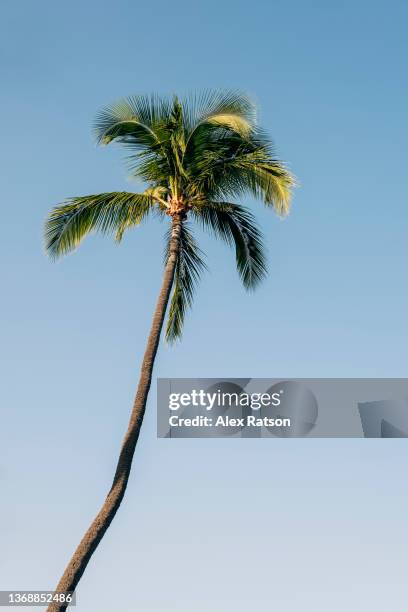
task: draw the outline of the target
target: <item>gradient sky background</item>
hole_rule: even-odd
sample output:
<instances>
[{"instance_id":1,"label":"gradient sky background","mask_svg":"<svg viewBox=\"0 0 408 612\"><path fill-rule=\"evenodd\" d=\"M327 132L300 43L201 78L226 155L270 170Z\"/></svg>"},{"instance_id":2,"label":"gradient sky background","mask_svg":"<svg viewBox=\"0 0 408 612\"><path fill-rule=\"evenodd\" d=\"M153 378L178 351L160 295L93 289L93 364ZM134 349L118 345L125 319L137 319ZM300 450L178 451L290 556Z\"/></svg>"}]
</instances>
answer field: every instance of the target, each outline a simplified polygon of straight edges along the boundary
<instances>
[{"instance_id":1,"label":"gradient sky background","mask_svg":"<svg viewBox=\"0 0 408 612\"><path fill-rule=\"evenodd\" d=\"M137 188L128 182L120 148L96 148L90 130L96 110L122 96L140 92L181 93L208 87L237 87L249 92L260 106L260 121L273 135L278 151L299 178L291 216L283 223L257 203L256 212L267 237L271 274L254 296L244 295L235 271L232 251L203 236L210 271L200 284L193 312L188 316L183 343L173 349L162 345L154 376L333 377L403 377L407 375L407 120L407 2L350 0L335 2L209 0L205 2L53 1L3 0L0 17L2 140L0 165L2 172L1 274L2 284L0 478L1 488L0 589L52 589L109 487L122 435L126 427L151 314L160 283L164 227L153 221L129 234L119 249L110 239L92 237L73 255L53 265L42 250L42 223L48 210L68 196ZM205 612L299 612L378 612L406 610L406 556L408 544L407 455L406 440L156 440L155 390L153 389L125 503L86 572L78 592L78 612Z\"/></svg>"}]
</instances>

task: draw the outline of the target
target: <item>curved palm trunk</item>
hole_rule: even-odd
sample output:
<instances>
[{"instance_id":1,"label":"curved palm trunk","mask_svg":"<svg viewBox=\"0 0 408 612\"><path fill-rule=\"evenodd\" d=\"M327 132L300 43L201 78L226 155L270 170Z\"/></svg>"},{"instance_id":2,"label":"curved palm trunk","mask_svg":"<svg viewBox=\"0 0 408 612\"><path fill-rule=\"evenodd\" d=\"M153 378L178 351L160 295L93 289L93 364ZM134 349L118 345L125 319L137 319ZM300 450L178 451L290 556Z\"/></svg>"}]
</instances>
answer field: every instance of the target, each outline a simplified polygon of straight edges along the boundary
<instances>
[{"instance_id":1,"label":"curved palm trunk","mask_svg":"<svg viewBox=\"0 0 408 612\"><path fill-rule=\"evenodd\" d=\"M169 248L169 255L165 269L163 281L153 318L152 324L141 368L140 378L127 431L123 441L112 486L99 512L85 534L65 570L65 571L55 591L62 592L74 591L89 561L112 521L122 501L127 485L135 449L144 415L147 398L151 383L152 372L171 289L179 250L182 219L182 213L172 216L172 229ZM47 607L47 612L61 612L67 609L67 604L52 603Z\"/></svg>"}]
</instances>

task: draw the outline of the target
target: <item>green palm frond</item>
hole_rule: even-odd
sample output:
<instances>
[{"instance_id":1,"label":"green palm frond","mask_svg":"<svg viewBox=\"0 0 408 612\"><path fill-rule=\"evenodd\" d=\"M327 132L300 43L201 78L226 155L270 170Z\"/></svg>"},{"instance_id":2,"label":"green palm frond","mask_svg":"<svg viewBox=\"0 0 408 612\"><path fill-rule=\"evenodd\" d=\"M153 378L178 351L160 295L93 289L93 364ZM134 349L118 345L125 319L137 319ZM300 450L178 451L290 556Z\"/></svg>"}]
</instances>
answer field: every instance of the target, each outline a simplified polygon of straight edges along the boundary
<instances>
[{"instance_id":1,"label":"green palm frond","mask_svg":"<svg viewBox=\"0 0 408 612\"><path fill-rule=\"evenodd\" d=\"M239 197L249 192L264 201L265 205L272 205L278 214L283 215L288 213L290 204L291 192L294 185L294 179L283 163L276 159L273 152L271 143L258 131L245 140L238 135L226 132L213 138L209 138L201 155L195 155L190 167L190 173L192 177L191 184L197 192L205 194L212 199L224 199L231 195Z\"/></svg>"},{"instance_id":2,"label":"green palm frond","mask_svg":"<svg viewBox=\"0 0 408 612\"><path fill-rule=\"evenodd\" d=\"M208 91L201 95L193 98L185 105L186 143L183 155L183 160L186 166L195 165L206 152L219 144L224 135L237 135L239 141L248 139L255 129L255 108L251 100L245 95L239 92L233 91L218 92Z\"/></svg>"},{"instance_id":3,"label":"green palm frond","mask_svg":"<svg viewBox=\"0 0 408 612\"><path fill-rule=\"evenodd\" d=\"M182 224L180 238L180 249L176 266L171 299L166 330L166 341L173 342L181 337L186 311L192 304L195 287L200 277L201 273L206 267L202 254L188 226L184 223ZM165 259L167 260L169 249L169 240L170 236L168 235L166 247Z\"/></svg>"},{"instance_id":4,"label":"green palm frond","mask_svg":"<svg viewBox=\"0 0 408 612\"><path fill-rule=\"evenodd\" d=\"M129 227L139 224L149 212L154 204L152 195L123 192L113 192L71 198L61 205L54 208L46 221L45 230L46 249L51 257L56 258L73 250L77 247L85 236L93 231L99 231L103 233L116 232L116 238L120 240L125 230Z\"/></svg>"},{"instance_id":5,"label":"green palm frond","mask_svg":"<svg viewBox=\"0 0 408 612\"><path fill-rule=\"evenodd\" d=\"M236 204L224 202L207 201L192 208L192 212L205 228L209 229L229 244L235 247L237 269L245 288L249 290L255 288L266 274L266 262L261 232L257 226L254 218L250 211Z\"/></svg>"},{"instance_id":6,"label":"green palm frond","mask_svg":"<svg viewBox=\"0 0 408 612\"><path fill-rule=\"evenodd\" d=\"M229 169L232 175L236 174L242 182L242 190L245 191L249 190L254 196L261 199L268 206L272 206L279 215L283 216L287 215L290 209L291 196L292 190L295 184L295 180L283 163L276 159L268 148L262 146L251 152L245 152L236 156L235 158L227 162L227 167L230 163Z\"/></svg>"},{"instance_id":7,"label":"green palm frond","mask_svg":"<svg viewBox=\"0 0 408 612\"><path fill-rule=\"evenodd\" d=\"M169 101L156 95L148 96L139 95L126 98L103 108L98 114L95 122L94 129L97 140L100 144L106 144L116 139L120 142L131 143L143 147L157 146L160 142L160 130L164 122L171 117L171 106Z\"/></svg>"},{"instance_id":8,"label":"green palm frond","mask_svg":"<svg viewBox=\"0 0 408 612\"><path fill-rule=\"evenodd\" d=\"M228 127L230 121L239 120L245 121L246 124L253 125L255 121L255 108L253 103L247 95L237 90L205 90L204 92L188 97L182 104L185 121L186 131L191 134L200 126L206 123L217 122L221 125L225 122Z\"/></svg>"}]
</instances>

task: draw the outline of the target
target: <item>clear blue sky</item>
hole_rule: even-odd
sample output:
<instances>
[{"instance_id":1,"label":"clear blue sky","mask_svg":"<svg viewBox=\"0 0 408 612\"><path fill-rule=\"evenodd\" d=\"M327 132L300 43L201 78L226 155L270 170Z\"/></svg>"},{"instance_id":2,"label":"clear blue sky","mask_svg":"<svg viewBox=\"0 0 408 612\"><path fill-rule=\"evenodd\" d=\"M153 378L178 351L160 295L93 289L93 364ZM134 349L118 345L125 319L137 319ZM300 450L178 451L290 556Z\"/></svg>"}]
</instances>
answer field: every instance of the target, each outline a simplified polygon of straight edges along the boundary
<instances>
[{"instance_id":1,"label":"clear blue sky","mask_svg":"<svg viewBox=\"0 0 408 612\"><path fill-rule=\"evenodd\" d=\"M53 589L69 556L99 506L110 483L120 439L126 426L151 313L160 282L163 227L154 222L129 234L120 249L107 239L92 237L74 254L54 265L42 253L42 224L48 209L68 196L135 188L127 179L120 149L96 149L90 132L96 110L119 97L140 92L179 93L209 87L237 87L250 93L259 104L261 122L273 135L278 151L300 180L290 218L282 223L258 204L255 211L267 237L271 275L254 296L244 295L235 272L232 252L204 237L210 271L201 283L179 347L161 347L154 376L241 376L245 377L406 376L407 372L407 82L406 68L408 4L403 1L235 1L74 2L3 1L0 14L2 214L0 256L2 290L0 476L2 482L0 589ZM217 611L342 612L346 609L362 612L402 612L406 607L406 552L408 544L407 455L405 440L176 440L155 440L155 395L153 391L125 503L81 582L77 612L191 612Z\"/></svg>"}]
</instances>

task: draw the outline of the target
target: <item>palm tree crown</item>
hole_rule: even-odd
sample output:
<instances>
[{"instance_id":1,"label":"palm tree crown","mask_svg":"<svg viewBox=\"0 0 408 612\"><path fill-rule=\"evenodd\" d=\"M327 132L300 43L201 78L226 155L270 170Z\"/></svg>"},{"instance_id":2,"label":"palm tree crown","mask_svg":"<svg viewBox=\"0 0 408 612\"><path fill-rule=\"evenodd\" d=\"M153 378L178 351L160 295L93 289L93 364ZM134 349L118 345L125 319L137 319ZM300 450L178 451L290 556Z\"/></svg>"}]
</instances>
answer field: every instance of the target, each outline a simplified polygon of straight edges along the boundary
<instances>
[{"instance_id":1,"label":"palm tree crown","mask_svg":"<svg viewBox=\"0 0 408 612\"><path fill-rule=\"evenodd\" d=\"M46 223L46 248L51 257L55 258L75 249L87 234L96 230L113 233L119 242L125 231L137 225L152 212L180 220L180 239L166 333L167 340L173 341L181 336L186 308L191 305L195 285L205 265L187 219L193 219L235 248L237 268L245 288L254 288L264 275L266 270L262 236L250 211L233 200L249 194L261 199L281 216L287 214L294 180L283 164L275 158L270 139L257 127L253 105L246 96L236 92L209 92L185 100L144 96L129 97L102 110L97 117L95 125L96 138L101 145L115 141L122 143L130 150L131 175L142 180L147 186L143 193L113 192L72 198L53 209Z\"/></svg>"}]
</instances>

